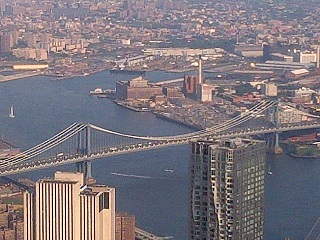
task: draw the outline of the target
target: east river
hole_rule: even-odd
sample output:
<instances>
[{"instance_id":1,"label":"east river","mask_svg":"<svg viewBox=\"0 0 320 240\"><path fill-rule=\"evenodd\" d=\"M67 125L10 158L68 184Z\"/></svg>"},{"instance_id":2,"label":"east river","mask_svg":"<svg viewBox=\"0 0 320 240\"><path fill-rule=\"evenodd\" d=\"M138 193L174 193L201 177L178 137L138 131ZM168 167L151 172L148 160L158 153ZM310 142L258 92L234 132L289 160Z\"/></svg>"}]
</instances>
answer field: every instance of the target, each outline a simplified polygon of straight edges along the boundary
<instances>
[{"instance_id":1,"label":"east river","mask_svg":"<svg viewBox=\"0 0 320 240\"><path fill-rule=\"evenodd\" d=\"M113 75L106 71L87 77L80 77L59 81L53 80L49 77L34 77L0 84L0 134L23 150L33 146L45 140L75 122L87 122L120 132L138 135L171 135L193 131L186 127L157 118L151 113L137 113L118 106L108 99L90 96L88 92L98 87L114 89L116 80L128 80L133 76ZM127 212L136 216L138 227L162 236L174 236L174 239L186 240L188 235L188 146L179 146L117 156L98 160L93 162L93 174L99 183L115 187L117 192L117 211ZM320 215L320 161L312 160L295 159L285 154L279 156L267 155L267 166L271 168L273 174L266 176L266 223L265 240L278 240L288 237L295 239L304 239ZM76 170L73 164L52 169L30 172L11 177L27 177L35 180L41 177L52 177L55 170ZM161 80L179 78L181 74L154 72L147 74L147 78L153 82ZM14 106L16 118L8 118L9 106ZM164 172L166 168L174 169L174 172ZM135 176L121 176L122 174Z\"/></svg>"}]
</instances>

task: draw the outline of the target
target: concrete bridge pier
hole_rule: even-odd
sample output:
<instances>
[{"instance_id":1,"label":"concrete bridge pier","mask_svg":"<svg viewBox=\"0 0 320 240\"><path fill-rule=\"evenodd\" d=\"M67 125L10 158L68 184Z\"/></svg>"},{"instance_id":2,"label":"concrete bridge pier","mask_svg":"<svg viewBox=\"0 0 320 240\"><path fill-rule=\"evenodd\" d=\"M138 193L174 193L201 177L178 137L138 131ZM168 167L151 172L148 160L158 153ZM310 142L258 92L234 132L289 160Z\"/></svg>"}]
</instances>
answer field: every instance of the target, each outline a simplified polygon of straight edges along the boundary
<instances>
[{"instance_id":1,"label":"concrete bridge pier","mask_svg":"<svg viewBox=\"0 0 320 240\"><path fill-rule=\"evenodd\" d=\"M277 154L281 154L283 153L283 149L280 147L279 142L279 133L275 133L275 138L274 153Z\"/></svg>"},{"instance_id":2,"label":"concrete bridge pier","mask_svg":"<svg viewBox=\"0 0 320 240\"><path fill-rule=\"evenodd\" d=\"M279 144L279 133L272 133L270 134L265 134L266 146L267 152L275 154L281 154L283 151Z\"/></svg>"}]
</instances>

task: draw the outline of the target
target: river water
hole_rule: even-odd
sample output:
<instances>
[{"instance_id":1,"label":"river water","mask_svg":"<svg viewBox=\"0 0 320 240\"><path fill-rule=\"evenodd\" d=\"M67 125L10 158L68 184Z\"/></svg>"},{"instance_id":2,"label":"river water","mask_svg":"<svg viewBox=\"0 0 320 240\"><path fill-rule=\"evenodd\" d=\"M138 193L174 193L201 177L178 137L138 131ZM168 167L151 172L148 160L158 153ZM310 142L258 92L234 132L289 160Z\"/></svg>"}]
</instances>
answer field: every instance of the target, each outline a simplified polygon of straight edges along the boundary
<instances>
[{"instance_id":1,"label":"river water","mask_svg":"<svg viewBox=\"0 0 320 240\"><path fill-rule=\"evenodd\" d=\"M94 97L89 95L89 91L97 87L108 88L114 88L116 80L129 80L132 76L118 75L112 75L105 71L86 77L78 77L66 80L58 81L53 80L49 77L35 77L0 84L0 134L23 150L33 146L43 141L75 122L87 122L120 132L139 135L169 135L190 132L189 128L157 118L152 113L137 113L118 106L108 99ZM93 174L99 183L115 187L117 192L116 203L117 211L127 212L136 216L137 226L162 236L172 236L176 239L187 240L188 228L188 146L180 146L135 153L98 160L93 163ZM285 154L278 156L268 155L267 164L272 169L273 175L267 175L266 182L266 230L265 239L276 240L288 237L295 239L304 239L315 222L320 215L320 162L316 160L295 159ZM28 177L34 179L46 176L52 176L55 170L75 170L74 164L55 168L21 174L13 177ZM181 77L181 74L153 72L147 74L147 78L152 82ZM16 118L8 118L9 109L12 104L15 110ZM174 169L174 173L164 172L166 168Z\"/></svg>"}]
</instances>

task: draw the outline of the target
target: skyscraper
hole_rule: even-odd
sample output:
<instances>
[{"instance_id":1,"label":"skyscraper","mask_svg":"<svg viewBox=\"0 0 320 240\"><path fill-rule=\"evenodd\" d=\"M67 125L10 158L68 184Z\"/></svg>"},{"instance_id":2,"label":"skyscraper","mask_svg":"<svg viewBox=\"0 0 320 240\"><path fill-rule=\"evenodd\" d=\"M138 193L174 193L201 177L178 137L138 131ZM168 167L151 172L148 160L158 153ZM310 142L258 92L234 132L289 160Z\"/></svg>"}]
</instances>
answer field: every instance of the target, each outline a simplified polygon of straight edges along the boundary
<instances>
[{"instance_id":1,"label":"skyscraper","mask_svg":"<svg viewBox=\"0 0 320 240\"><path fill-rule=\"evenodd\" d=\"M56 172L54 179L39 179L36 184L35 192L27 191L24 194L24 210L25 228L24 239L27 240L91 240L115 240L115 189L101 185L96 185L88 186L84 184L84 177L83 173L76 173Z\"/></svg>"},{"instance_id":2,"label":"skyscraper","mask_svg":"<svg viewBox=\"0 0 320 240\"><path fill-rule=\"evenodd\" d=\"M199 140L191 143L191 155L189 167L190 179L190 228L189 239L205 240L252 240L263 239L264 231L264 187L265 165L266 152L264 141L253 140L249 139L234 139L230 140Z\"/></svg>"}]
</instances>

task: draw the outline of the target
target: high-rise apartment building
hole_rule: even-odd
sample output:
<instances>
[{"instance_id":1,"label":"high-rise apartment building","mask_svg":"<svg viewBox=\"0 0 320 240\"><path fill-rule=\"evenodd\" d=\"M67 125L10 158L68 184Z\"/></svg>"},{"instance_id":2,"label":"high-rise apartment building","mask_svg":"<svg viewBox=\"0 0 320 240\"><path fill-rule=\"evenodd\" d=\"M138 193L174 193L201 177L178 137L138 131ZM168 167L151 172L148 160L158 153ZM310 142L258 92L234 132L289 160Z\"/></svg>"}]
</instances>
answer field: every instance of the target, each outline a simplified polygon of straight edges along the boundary
<instances>
[{"instance_id":1,"label":"high-rise apartment building","mask_svg":"<svg viewBox=\"0 0 320 240\"><path fill-rule=\"evenodd\" d=\"M230 140L202 140L191 142L191 158L189 166L190 178L190 228L189 239L202 240L254 240L263 239L264 233L264 192L265 163L266 153L265 141L247 139L234 139Z\"/></svg>"},{"instance_id":2,"label":"high-rise apartment building","mask_svg":"<svg viewBox=\"0 0 320 240\"><path fill-rule=\"evenodd\" d=\"M84 173L76 173L56 172L54 179L41 179L36 182L35 192L28 191L24 193L24 228L25 226L24 237L25 240L110 240L115 240L115 189L101 185L85 185L84 177Z\"/></svg>"}]
</instances>

